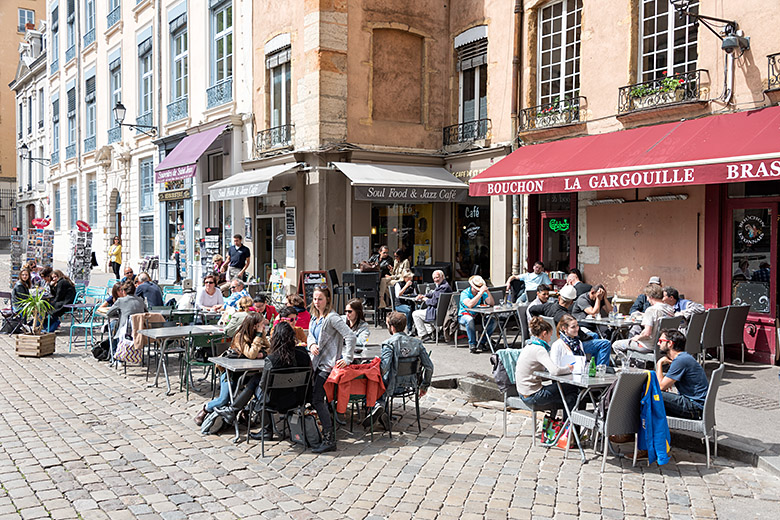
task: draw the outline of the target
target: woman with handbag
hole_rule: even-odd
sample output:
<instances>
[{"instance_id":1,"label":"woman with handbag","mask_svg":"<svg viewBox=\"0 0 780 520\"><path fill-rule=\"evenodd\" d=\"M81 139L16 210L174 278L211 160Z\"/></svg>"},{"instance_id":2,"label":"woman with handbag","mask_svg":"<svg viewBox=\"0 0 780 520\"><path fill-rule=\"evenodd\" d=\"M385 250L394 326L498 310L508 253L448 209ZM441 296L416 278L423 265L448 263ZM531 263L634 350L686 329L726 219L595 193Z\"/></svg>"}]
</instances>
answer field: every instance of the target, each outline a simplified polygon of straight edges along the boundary
<instances>
[{"instance_id":1,"label":"woman with handbag","mask_svg":"<svg viewBox=\"0 0 780 520\"><path fill-rule=\"evenodd\" d=\"M233 339L230 347L222 356L234 358L265 359L269 344L265 332L266 319L257 313L248 313ZM226 407L230 402L230 391L229 386L230 382L224 369L217 367L217 371L220 372L220 392L218 397L206 403L194 419L199 427L203 422L205 417L219 408Z\"/></svg>"},{"instance_id":2,"label":"woman with handbag","mask_svg":"<svg viewBox=\"0 0 780 520\"><path fill-rule=\"evenodd\" d=\"M349 365L353 360L356 343L356 336L346 323L332 308L330 289L325 285L317 285L313 293L310 311L312 317L308 335L308 346L312 359L313 374L312 405L316 410L323 428L323 440L321 444L313 449L313 453L321 453L336 450L335 432L324 388L324 384L334 367L343 367Z\"/></svg>"}]
</instances>

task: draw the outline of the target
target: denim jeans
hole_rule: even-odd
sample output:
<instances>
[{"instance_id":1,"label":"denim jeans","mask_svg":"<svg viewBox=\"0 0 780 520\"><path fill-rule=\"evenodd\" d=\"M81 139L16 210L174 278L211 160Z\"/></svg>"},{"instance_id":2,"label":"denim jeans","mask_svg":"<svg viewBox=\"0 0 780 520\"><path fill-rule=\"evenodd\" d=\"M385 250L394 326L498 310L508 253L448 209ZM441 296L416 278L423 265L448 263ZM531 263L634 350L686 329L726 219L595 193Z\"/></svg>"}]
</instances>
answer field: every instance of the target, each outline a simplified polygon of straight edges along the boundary
<instances>
[{"instance_id":1,"label":"denim jeans","mask_svg":"<svg viewBox=\"0 0 780 520\"><path fill-rule=\"evenodd\" d=\"M680 394L663 391L662 395L667 416L689 419L702 419L703 408L689 398Z\"/></svg>"},{"instance_id":2,"label":"denim jeans","mask_svg":"<svg viewBox=\"0 0 780 520\"><path fill-rule=\"evenodd\" d=\"M551 410L554 417L558 409L563 409L563 416L565 420L567 416L557 384L551 384L542 387L540 390L528 397L521 397L524 403L537 409L546 410ZM566 403L570 409L574 406L579 391L577 387L571 385L563 384L562 386L563 392L566 398Z\"/></svg>"},{"instance_id":3,"label":"denim jeans","mask_svg":"<svg viewBox=\"0 0 780 520\"><path fill-rule=\"evenodd\" d=\"M407 326L406 328L408 332L413 332L414 326L412 316L412 309L409 305L405 304L399 304L395 306L395 311L402 313L406 316L407 320Z\"/></svg>"},{"instance_id":4,"label":"denim jeans","mask_svg":"<svg viewBox=\"0 0 780 520\"><path fill-rule=\"evenodd\" d=\"M48 321L48 323L46 327L45 328L44 326L45 332L55 332L59 327L61 323L60 319L58 318L50 317Z\"/></svg>"},{"instance_id":5,"label":"denim jeans","mask_svg":"<svg viewBox=\"0 0 780 520\"><path fill-rule=\"evenodd\" d=\"M595 358L597 365L610 365L611 346L610 341L606 339L600 339L596 334L591 332L589 335L592 339L582 342L583 348L585 352Z\"/></svg>"},{"instance_id":6,"label":"denim jeans","mask_svg":"<svg viewBox=\"0 0 780 520\"><path fill-rule=\"evenodd\" d=\"M207 412L212 412L216 408L227 406L230 402L229 387L229 383L226 372L223 372L220 377L220 393L216 398L208 402L205 407Z\"/></svg>"},{"instance_id":7,"label":"denim jeans","mask_svg":"<svg viewBox=\"0 0 780 520\"><path fill-rule=\"evenodd\" d=\"M468 314L464 314L458 317L458 321L460 324L465 326L467 334L469 347L473 349L477 347L477 338L476 325L474 317ZM492 335L493 331L495 330L496 324L495 320L489 320L486 327L488 335ZM485 338L481 344L485 343L488 340Z\"/></svg>"}]
</instances>

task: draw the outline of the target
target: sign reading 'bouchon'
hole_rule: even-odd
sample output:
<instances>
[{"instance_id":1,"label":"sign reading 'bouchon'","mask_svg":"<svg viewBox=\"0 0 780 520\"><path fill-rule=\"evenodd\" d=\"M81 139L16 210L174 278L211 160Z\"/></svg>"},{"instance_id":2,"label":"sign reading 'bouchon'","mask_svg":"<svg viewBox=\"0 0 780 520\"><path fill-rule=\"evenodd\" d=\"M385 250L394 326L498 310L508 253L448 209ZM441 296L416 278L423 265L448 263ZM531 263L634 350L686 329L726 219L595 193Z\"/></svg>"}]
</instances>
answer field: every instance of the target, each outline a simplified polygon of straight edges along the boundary
<instances>
[{"instance_id":1,"label":"sign reading 'bouchon'","mask_svg":"<svg viewBox=\"0 0 780 520\"><path fill-rule=\"evenodd\" d=\"M355 186L355 196L356 200L373 201L396 202L414 202L418 203L427 202L458 202L464 200L467 194L467 189L441 188L426 188L395 186L381 186L377 187L359 186Z\"/></svg>"}]
</instances>

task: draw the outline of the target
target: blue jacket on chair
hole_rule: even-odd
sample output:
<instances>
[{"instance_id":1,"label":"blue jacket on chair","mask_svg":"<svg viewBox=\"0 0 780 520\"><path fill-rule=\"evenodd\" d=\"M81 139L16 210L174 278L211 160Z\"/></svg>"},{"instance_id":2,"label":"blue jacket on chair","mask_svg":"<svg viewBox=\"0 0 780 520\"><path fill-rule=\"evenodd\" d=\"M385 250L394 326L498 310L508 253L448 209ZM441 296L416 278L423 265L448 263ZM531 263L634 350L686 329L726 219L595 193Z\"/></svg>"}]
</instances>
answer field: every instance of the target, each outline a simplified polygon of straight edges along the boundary
<instances>
[{"instance_id":1,"label":"blue jacket on chair","mask_svg":"<svg viewBox=\"0 0 780 520\"><path fill-rule=\"evenodd\" d=\"M670 442L670 434L663 400L660 387L655 372L648 370L648 381L642 398L640 415L641 423L638 438L638 450L647 450L649 463L656 462L660 465L666 464L669 460Z\"/></svg>"}]
</instances>

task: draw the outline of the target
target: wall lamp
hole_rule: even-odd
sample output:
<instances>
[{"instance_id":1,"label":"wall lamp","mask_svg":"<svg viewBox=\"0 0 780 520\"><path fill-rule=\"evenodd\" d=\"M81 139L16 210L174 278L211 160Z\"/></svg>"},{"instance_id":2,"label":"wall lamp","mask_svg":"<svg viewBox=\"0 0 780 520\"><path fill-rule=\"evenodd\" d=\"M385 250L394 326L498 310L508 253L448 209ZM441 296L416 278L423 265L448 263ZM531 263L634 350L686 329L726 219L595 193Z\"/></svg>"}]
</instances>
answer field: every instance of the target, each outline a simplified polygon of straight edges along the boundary
<instances>
[{"instance_id":1,"label":"wall lamp","mask_svg":"<svg viewBox=\"0 0 780 520\"><path fill-rule=\"evenodd\" d=\"M45 158L31 157L30 154L29 148L26 144L22 144L19 150L21 158L25 160L32 161L39 163L43 165L48 165L51 163L51 159Z\"/></svg>"},{"instance_id":2,"label":"wall lamp","mask_svg":"<svg viewBox=\"0 0 780 520\"><path fill-rule=\"evenodd\" d=\"M687 194L668 194L664 195L655 195L646 197L645 200L649 202L674 201L677 200L687 200L688 196Z\"/></svg>"},{"instance_id":3,"label":"wall lamp","mask_svg":"<svg viewBox=\"0 0 780 520\"><path fill-rule=\"evenodd\" d=\"M741 57L745 51L750 49L750 41L749 37L745 37L742 31L737 29L737 22L733 20L728 20L699 14L698 12L693 12L689 9L691 0L669 0L673 8L677 10L680 14L693 18L696 22L700 22L722 41L721 48L729 55L739 50ZM723 24L723 33L717 31L715 26L712 22Z\"/></svg>"},{"instance_id":4,"label":"wall lamp","mask_svg":"<svg viewBox=\"0 0 780 520\"><path fill-rule=\"evenodd\" d=\"M124 126L136 129L137 130L150 137L155 137L157 134L157 127L150 125L127 124L123 123L126 115L126 108L119 100L113 109L114 118L118 126Z\"/></svg>"}]
</instances>

